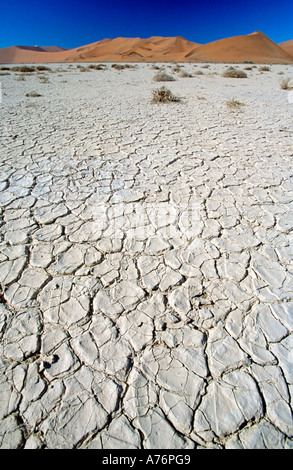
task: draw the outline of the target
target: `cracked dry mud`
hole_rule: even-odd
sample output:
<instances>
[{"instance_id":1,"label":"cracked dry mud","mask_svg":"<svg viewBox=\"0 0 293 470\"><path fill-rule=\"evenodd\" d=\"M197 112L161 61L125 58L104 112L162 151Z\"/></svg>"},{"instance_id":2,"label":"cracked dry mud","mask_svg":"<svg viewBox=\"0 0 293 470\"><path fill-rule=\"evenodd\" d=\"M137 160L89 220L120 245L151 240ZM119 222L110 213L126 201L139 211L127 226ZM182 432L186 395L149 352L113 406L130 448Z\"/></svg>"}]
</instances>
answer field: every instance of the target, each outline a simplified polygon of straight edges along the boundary
<instances>
[{"instance_id":1,"label":"cracked dry mud","mask_svg":"<svg viewBox=\"0 0 293 470\"><path fill-rule=\"evenodd\" d=\"M178 78L169 87L183 102L166 105L150 104L154 73L151 64L138 64L136 68L117 71L108 64L107 70L82 73L73 65L52 65L48 83L39 81L37 74L26 75L24 82L15 80L16 74L2 77L2 104L0 200L1 204L0 305L1 360L0 365L0 448L103 448L107 449L292 448L292 313L293 309L292 246L292 208L293 106L288 100L288 93L280 89L280 72L292 73L292 66L274 65L269 73L261 74L256 66L244 81L220 77L225 65L213 65L194 78ZM234 97L245 104L238 112L227 109L225 102ZM184 69L192 73L202 68L188 63ZM25 97L33 89L43 96L35 98Z\"/></svg>"}]
</instances>

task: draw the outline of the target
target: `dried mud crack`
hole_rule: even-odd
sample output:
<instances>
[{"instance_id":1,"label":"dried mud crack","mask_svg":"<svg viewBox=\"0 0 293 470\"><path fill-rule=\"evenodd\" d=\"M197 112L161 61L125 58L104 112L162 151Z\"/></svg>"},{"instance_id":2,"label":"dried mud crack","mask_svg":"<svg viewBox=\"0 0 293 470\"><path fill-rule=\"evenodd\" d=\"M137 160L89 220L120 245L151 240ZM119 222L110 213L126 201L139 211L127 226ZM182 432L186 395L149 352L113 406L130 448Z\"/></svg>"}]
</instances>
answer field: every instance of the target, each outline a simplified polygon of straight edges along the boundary
<instances>
[{"instance_id":1,"label":"dried mud crack","mask_svg":"<svg viewBox=\"0 0 293 470\"><path fill-rule=\"evenodd\" d=\"M153 70L150 64L139 64L118 74L111 66L85 74L67 65L52 65L49 82L42 83L33 74L18 82L13 75L0 77L5 94L1 107L0 216L0 448L192 449L197 448L293 448L292 405L292 318L293 306L292 249L293 207L292 174L293 141L287 126L292 120L293 108L279 84L279 72L292 73L292 66L274 65L265 76L252 69L245 82L221 77L225 65L211 63L208 74L176 79L170 86L176 96L184 96L183 103L151 104ZM237 98L246 105L237 111L227 109L227 99ZM43 97L28 102L26 94L34 89ZM184 64L185 71L192 75L200 65Z\"/></svg>"}]
</instances>

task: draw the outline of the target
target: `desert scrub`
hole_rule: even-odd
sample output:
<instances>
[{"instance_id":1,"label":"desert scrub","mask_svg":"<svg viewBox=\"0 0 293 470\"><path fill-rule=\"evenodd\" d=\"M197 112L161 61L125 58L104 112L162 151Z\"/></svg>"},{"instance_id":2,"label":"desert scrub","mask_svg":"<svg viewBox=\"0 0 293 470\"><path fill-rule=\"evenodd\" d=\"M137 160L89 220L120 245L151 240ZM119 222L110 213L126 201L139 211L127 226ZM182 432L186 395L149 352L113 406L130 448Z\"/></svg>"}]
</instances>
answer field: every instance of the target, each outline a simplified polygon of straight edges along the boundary
<instances>
[{"instance_id":1,"label":"desert scrub","mask_svg":"<svg viewBox=\"0 0 293 470\"><path fill-rule=\"evenodd\" d=\"M223 72L222 77L231 78L247 78L247 74L242 70L238 69L236 69L233 67L229 67Z\"/></svg>"},{"instance_id":2,"label":"desert scrub","mask_svg":"<svg viewBox=\"0 0 293 470\"><path fill-rule=\"evenodd\" d=\"M263 72L268 71L270 71L270 67L266 66L261 66L259 69L259 71Z\"/></svg>"},{"instance_id":3,"label":"desert scrub","mask_svg":"<svg viewBox=\"0 0 293 470\"><path fill-rule=\"evenodd\" d=\"M175 79L175 78L162 71L162 72L157 73L153 78L153 81L157 82L170 81L174 81Z\"/></svg>"},{"instance_id":4,"label":"desert scrub","mask_svg":"<svg viewBox=\"0 0 293 470\"><path fill-rule=\"evenodd\" d=\"M43 96L38 93L39 92L34 91L32 91L28 93L27 92L26 97L40 97Z\"/></svg>"},{"instance_id":5,"label":"desert scrub","mask_svg":"<svg viewBox=\"0 0 293 470\"><path fill-rule=\"evenodd\" d=\"M179 73L179 77L182 78L189 78L193 77L193 75L184 70L183 70Z\"/></svg>"},{"instance_id":6,"label":"desert scrub","mask_svg":"<svg viewBox=\"0 0 293 470\"><path fill-rule=\"evenodd\" d=\"M122 70L128 68L128 69L131 68L135 68L135 65L125 64L121 65L123 64L112 64L112 66L111 67L116 69L117 70Z\"/></svg>"},{"instance_id":7,"label":"desert scrub","mask_svg":"<svg viewBox=\"0 0 293 470\"><path fill-rule=\"evenodd\" d=\"M11 71L15 72L30 73L35 72L36 70L36 68L32 66L16 66L11 68Z\"/></svg>"},{"instance_id":8,"label":"desert scrub","mask_svg":"<svg viewBox=\"0 0 293 470\"><path fill-rule=\"evenodd\" d=\"M51 69L49 67L42 65L37 66L35 67L37 71L47 71L51 72Z\"/></svg>"},{"instance_id":9,"label":"desert scrub","mask_svg":"<svg viewBox=\"0 0 293 470\"><path fill-rule=\"evenodd\" d=\"M152 98L151 103L162 103L179 102L180 100L179 98L174 95L171 91L163 86L163 87L160 88L152 91Z\"/></svg>"},{"instance_id":10,"label":"desert scrub","mask_svg":"<svg viewBox=\"0 0 293 470\"><path fill-rule=\"evenodd\" d=\"M243 105L244 107L244 103L239 102L239 101L234 98L232 98L232 99L226 102L226 106L230 109L238 109L242 107Z\"/></svg>"},{"instance_id":11,"label":"desert scrub","mask_svg":"<svg viewBox=\"0 0 293 470\"><path fill-rule=\"evenodd\" d=\"M280 84L280 88L283 90L290 90L293 88L290 85L290 78L286 78L282 80Z\"/></svg>"},{"instance_id":12,"label":"desert scrub","mask_svg":"<svg viewBox=\"0 0 293 470\"><path fill-rule=\"evenodd\" d=\"M49 80L47 76L42 75L38 77L40 82L43 83L48 83L49 81Z\"/></svg>"},{"instance_id":13,"label":"desert scrub","mask_svg":"<svg viewBox=\"0 0 293 470\"><path fill-rule=\"evenodd\" d=\"M89 68L79 65L77 65L77 69L78 68L80 72L88 72L90 71Z\"/></svg>"},{"instance_id":14,"label":"desert scrub","mask_svg":"<svg viewBox=\"0 0 293 470\"><path fill-rule=\"evenodd\" d=\"M27 74L23 73L15 77L15 80L18 81L25 81L26 75Z\"/></svg>"},{"instance_id":15,"label":"desert scrub","mask_svg":"<svg viewBox=\"0 0 293 470\"><path fill-rule=\"evenodd\" d=\"M105 66L103 65L97 64L99 65L92 64L87 68L95 70L105 70Z\"/></svg>"}]
</instances>

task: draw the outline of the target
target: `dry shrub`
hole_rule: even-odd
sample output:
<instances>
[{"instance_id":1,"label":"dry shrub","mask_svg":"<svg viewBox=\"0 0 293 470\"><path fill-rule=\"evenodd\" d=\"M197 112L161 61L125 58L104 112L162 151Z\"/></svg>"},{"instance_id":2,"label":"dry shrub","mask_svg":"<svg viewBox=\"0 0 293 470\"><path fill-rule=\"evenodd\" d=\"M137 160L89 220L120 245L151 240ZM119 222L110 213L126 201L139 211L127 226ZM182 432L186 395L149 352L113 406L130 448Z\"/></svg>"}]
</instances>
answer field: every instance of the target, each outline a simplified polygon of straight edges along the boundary
<instances>
[{"instance_id":1,"label":"dry shrub","mask_svg":"<svg viewBox=\"0 0 293 470\"><path fill-rule=\"evenodd\" d=\"M154 77L153 80L156 82L170 81L174 81L175 79L175 78L162 71L162 72L157 73Z\"/></svg>"},{"instance_id":2,"label":"dry shrub","mask_svg":"<svg viewBox=\"0 0 293 470\"><path fill-rule=\"evenodd\" d=\"M283 90L290 90L293 88L290 85L290 80L291 82L290 78L285 78L287 79L282 80L280 84L280 88Z\"/></svg>"},{"instance_id":3,"label":"dry shrub","mask_svg":"<svg viewBox=\"0 0 293 470\"><path fill-rule=\"evenodd\" d=\"M35 91L33 91L28 93L27 92L26 97L40 97L43 95L41 95L37 92Z\"/></svg>"},{"instance_id":4,"label":"dry shrub","mask_svg":"<svg viewBox=\"0 0 293 470\"><path fill-rule=\"evenodd\" d=\"M231 109L238 109L244 105L244 103L242 103L237 100L234 99L236 98L232 98L232 99L226 102L227 107Z\"/></svg>"},{"instance_id":5,"label":"dry shrub","mask_svg":"<svg viewBox=\"0 0 293 470\"><path fill-rule=\"evenodd\" d=\"M37 69L33 66L15 66L11 68L11 71L17 72L28 73L35 72L36 70Z\"/></svg>"},{"instance_id":6,"label":"dry shrub","mask_svg":"<svg viewBox=\"0 0 293 470\"><path fill-rule=\"evenodd\" d=\"M222 77L231 78L247 78L247 74L242 70L236 69L233 67L229 67L223 72Z\"/></svg>"},{"instance_id":7,"label":"dry shrub","mask_svg":"<svg viewBox=\"0 0 293 470\"><path fill-rule=\"evenodd\" d=\"M92 64L87 68L95 70L105 70L105 66L100 64L96 65L94 64Z\"/></svg>"},{"instance_id":8,"label":"dry shrub","mask_svg":"<svg viewBox=\"0 0 293 470\"><path fill-rule=\"evenodd\" d=\"M182 78L189 78L193 77L193 75L184 70L180 72L179 77Z\"/></svg>"},{"instance_id":9,"label":"dry shrub","mask_svg":"<svg viewBox=\"0 0 293 470\"><path fill-rule=\"evenodd\" d=\"M39 81L42 83L48 83L49 81L48 77L43 75L39 76Z\"/></svg>"},{"instance_id":10,"label":"dry shrub","mask_svg":"<svg viewBox=\"0 0 293 470\"><path fill-rule=\"evenodd\" d=\"M37 71L50 71L51 73L51 69L49 67L42 65L37 66L35 67Z\"/></svg>"},{"instance_id":11,"label":"dry shrub","mask_svg":"<svg viewBox=\"0 0 293 470\"><path fill-rule=\"evenodd\" d=\"M137 67L135 65L125 64L112 64L112 66L110 67L117 69L115 70L120 70L127 69L131 68L132 69Z\"/></svg>"},{"instance_id":12,"label":"dry shrub","mask_svg":"<svg viewBox=\"0 0 293 470\"><path fill-rule=\"evenodd\" d=\"M180 100L178 97L174 96L172 92L168 89L163 86L163 87L160 88L152 91L153 96L151 102L154 103L162 103L179 102Z\"/></svg>"}]
</instances>

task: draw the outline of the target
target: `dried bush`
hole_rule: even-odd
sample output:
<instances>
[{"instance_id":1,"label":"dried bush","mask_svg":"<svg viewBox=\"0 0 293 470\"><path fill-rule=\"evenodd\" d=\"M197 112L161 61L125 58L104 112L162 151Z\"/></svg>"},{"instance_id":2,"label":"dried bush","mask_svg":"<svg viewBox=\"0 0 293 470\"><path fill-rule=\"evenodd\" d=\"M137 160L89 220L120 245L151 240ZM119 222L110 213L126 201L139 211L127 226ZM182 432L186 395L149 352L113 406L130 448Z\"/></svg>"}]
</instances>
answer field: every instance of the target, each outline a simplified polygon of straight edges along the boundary
<instances>
[{"instance_id":1,"label":"dried bush","mask_svg":"<svg viewBox=\"0 0 293 470\"><path fill-rule=\"evenodd\" d=\"M193 77L193 75L184 70L180 72L179 77L182 78L189 78Z\"/></svg>"},{"instance_id":2,"label":"dried bush","mask_svg":"<svg viewBox=\"0 0 293 470\"><path fill-rule=\"evenodd\" d=\"M26 97L39 97L43 96L41 95L37 92L33 91L28 93L27 92Z\"/></svg>"},{"instance_id":3,"label":"dried bush","mask_svg":"<svg viewBox=\"0 0 293 470\"><path fill-rule=\"evenodd\" d=\"M100 64L96 65L94 64L92 64L87 68L97 70L105 70L105 66Z\"/></svg>"},{"instance_id":4,"label":"dried bush","mask_svg":"<svg viewBox=\"0 0 293 470\"><path fill-rule=\"evenodd\" d=\"M231 109L237 109L244 105L245 104L238 101L234 99L236 98L232 98L232 99L226 102L227 107Z\"/></svg>"},{"instance_id":5,"label":"dried bush","mask_svg":"<svg viewBox=\"0 0 293 470\"><path fill-rule=\"evenodd\" d=\"M153 96L151 102L154 103L162 103L179 102L180 100L178 97L174 96L172 92L163 86L163 87L160 88L152 91Z\"/></svg>"},{"instance_id":6,"label":"dried bush","mask_svg":"<svg viewBox=\"0 0 293 470\"><path fill-rule=\"evenodd\" d=\"M270 67L266 66L263 66L258 69L262 72L266 71L270 71Z\"/></svg>"},{"instance_id":7,"label":"dried bush","mask_svg":"<svg viewBox=\"0 0 293 470\"><path fill-rule=\"evenodd\" d=\"M291 90L292 88L289 84L291 80L289 79L291 78L287 78L283 80L282 80L280 84L280 88L283 90Z\"/></svg>"},{"instance_id":8,"label":"dried bush","mask_svg":"<svg viewBox=\"0 0 293 470\"><path fill-rule=\"evenodd\" d=\"M36 70L39 71L51 71L51 69L49 67L41 65L37 66L36 65Z\"/></svg>"},{"instance_id":9,"label":"dried bush","mask_svg":"<svg viewBox=\"0 0 293 470\"><path fill-rule=\"evenodd\" d=\"M17 72L28 73L35 72L36 70L37 69L33 66L15 66L11 68L11 71Z\"/></svg>"},{"instance_id":10,"label":"dried bush","mask_svg":"<svg viewBox=\"0 0 293 470\"><path fill-rule=\"evenodd\" d=\"M170 81L174 81L175 79L175 78L162 71L162 72L157 73L154 77L153 80L156 82Z\"/></svg>"},{"instance_id":11,"label":"dried bush","mask_svg":"<svg viewBox=\"0 0 293 470\"><path fill-rule=\"evenodd\" d=\"M42 83L48 83L49 81L48 77L46 76L41 75L40 77L39 75L39 81Z\"/></svg>"},{"instance_id":12,"label":"dried bush","mask_svg":"<svg viewBox=\"0 0 293 470\"><path fill-rule=\"evenodd\" d=\"M231 78L247 78L247 74L243 71L238 69L236 69L233 67L229 67L223 72L222 77Z\"/></svg>"}]
</instances>

